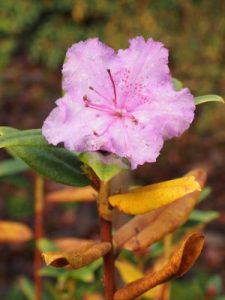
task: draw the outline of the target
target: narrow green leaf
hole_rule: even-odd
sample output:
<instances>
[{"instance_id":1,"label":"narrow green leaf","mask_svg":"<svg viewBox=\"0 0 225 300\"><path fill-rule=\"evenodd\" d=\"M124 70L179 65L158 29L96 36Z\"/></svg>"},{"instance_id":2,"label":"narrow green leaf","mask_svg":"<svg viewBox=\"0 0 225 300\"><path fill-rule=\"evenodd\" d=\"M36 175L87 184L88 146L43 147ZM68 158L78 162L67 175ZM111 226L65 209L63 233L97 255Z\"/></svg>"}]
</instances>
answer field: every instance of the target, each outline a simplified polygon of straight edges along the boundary
<instances>
[{"instance_id":1,"label":"narrow green leaf","mask_svg":"<svg viewBox=\"0 0 225 300\"><path fill-rule=\"evenodd\" d=\"M20 131L11 127L9 131L9 129L5 127L0 127L0 136L1 134L0 143L0 148L14 146L39 146L44 147L44 146L48 147L49 145L42 135L40 129L36 129Z\"/></svg>"},{"instance_id":2,"label":"narrow green leaf","mask_svg":"<svg viewBox=\"0 0 225 300\"><path fill-rule=\"evenodd\" d=\"M198 200L199 203L205 200L206 198L207 200L207 197L211 194L212 190L209 186L206 187L202 189L204 190L202 190Z\"/></svg>"},{"instance_id":3,"label":"narrow green leaf","mask_svg":"<svg viewBox=\"0 0 225 300\"><path fill-rule=\"evenodd\" d=\"M91 272L89 269L85 268L81 268L83 269L75 270L71 271L69 275L70 277L70 278L84 282L89 283L93 282L94 280L94 272Z\"/></svg>"},{"instance_id":4,"label":"narrow green leaf","mask_svg":"<svg viewBox=\"0 0 225 300\"><path fill-rule=\"evenodd\" d=\"M217 102L224 103L224 101L222 97L217 95L205 95L203 96L199 96L195 97L195 104L197 105L208 102Z\"/></svg>"},{"instance_id":5,"label":"narrow green leaf","mask_svg":"<svg viewBox=\"0 0 225 300\"><path fill-rule=\"evenodd\" d=\"M75 153L69 151L64 148L49 145L41 134L39 129L20 131L16 129L7 127L0 127L0 147L5 147L10 154L21 159L34 170L52 180L66 185L75 186L84 186L90 184L88 179L82 169L82 164Z\"/></svg>"},{"instance_id":6,"label":"narrow green leaf","mask_svg":"<svg viewBox=\"0 0 225 300\"><path fill-rule=\"evenodd\" d=\"M33 300L35 299L34 294L35 296L34 286L27 278L23 277L22 276L19 280L19 285L21 289L21 290L25 296L28 300Z\"/></svg>"},{"instance_id":7,"label":"narrow green leaf","mask_svg":"<svg viewBox=\"0 0 225 300\"><path fill-rule=\"evenodd\" d=\"M44 267L40 269L40 275L44 277L48 277L57 278L63 274L67 273L70 271L66 269L61 268L63 269L57 268L59 269L49 266L48 267Z\"/></svg>"},{"instance_id":8,"label":"narrow green leaf","mask_svg":"<svg viewBox=\"0 0 225 300\"><path fill-rule=\"evenodd\" d=\"M10 159L0 162L0 177L5 176L13 175L27 170L28 169L29 169L28 165L23 162L23 161L15 159Z\"/></svg>"},{"instance_id":9,"label":"narrow green leaf","mask_svg":"<svg viewBox=\"0 0 225 300\"><path fill-rule=\"evenodd\" d=\"M202 211L195 209L194 209L190 215L189 217L189 221L193 221L197 222L206 223L210 222L217 218L218 218L219 214L218 212L211 210L206 211Z\"/></svg>"}]
</instances>

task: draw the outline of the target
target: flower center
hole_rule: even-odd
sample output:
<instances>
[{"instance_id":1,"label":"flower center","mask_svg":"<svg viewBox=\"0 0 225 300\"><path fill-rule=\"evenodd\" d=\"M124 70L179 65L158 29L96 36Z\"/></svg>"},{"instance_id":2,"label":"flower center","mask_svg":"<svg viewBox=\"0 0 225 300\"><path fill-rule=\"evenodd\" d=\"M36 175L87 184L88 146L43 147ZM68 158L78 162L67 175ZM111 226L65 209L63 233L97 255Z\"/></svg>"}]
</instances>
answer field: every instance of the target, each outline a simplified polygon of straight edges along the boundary
<instances>
[{"instance_id":1,"label":"flower center","mask_svg":"<svg viewBox=\"0 0 225 300\"><path fill-rule=\"evenodd\" d=\"M84 95L83 99L85 106L99 111L105 112L120 119L128 117L135 125L139 124L135 117L124 108L120 108L118 107L117 98L117 94L115 82L111 73L110 69L106 69L109 76L110 81L112 85L113 91L113 97L111 101L104 95L95 89L94 87L90 86L89 89L105 100L106 100L106 105L93 103L87 96L88 95ZM114 105L112 106L110 102L112 101Z\"/></svg>"},{"instance_id":2,"label":"flower center","mask_svg":"<svg viewBox=\"0 0 225 300\"><path fill-rule=\"evenodd\" d=\"M120 118L127 116L128 116L128 114L126 110L127 109L124 109L116 108L113 114L114 115Z\"/></svg>"}]
</instances>

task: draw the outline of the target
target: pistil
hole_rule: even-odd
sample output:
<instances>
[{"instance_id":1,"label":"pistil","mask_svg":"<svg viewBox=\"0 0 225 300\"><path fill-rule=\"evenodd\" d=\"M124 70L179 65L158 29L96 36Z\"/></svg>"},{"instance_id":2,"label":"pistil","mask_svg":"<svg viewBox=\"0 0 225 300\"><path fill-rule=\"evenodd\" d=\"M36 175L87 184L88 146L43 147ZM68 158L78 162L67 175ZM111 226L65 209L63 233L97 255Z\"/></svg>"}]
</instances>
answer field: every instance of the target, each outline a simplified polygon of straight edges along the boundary
<instances>
[{"instance_id":1,"label":"pistil","mask_svg":"<svg viewBox=\"0 0 225 300\"><path fill-rule=\"evenodd\" d=\"M112 84L114 96L113 101L116 107L117 105L117 96L115 83L111 73L111 70L109 69L107 69L107 71L109 75L110 80Z\"/></svg>"}]
</instances>

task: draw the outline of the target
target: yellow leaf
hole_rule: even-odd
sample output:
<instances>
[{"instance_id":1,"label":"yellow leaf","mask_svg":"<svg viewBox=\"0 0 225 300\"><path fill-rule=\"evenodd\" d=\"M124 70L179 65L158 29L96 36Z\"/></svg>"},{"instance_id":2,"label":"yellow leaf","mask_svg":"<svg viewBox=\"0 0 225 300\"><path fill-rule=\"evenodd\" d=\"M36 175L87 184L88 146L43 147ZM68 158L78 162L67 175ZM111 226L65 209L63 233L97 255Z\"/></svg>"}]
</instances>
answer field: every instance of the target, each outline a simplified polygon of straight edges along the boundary
<instances>
[{"instance_id":1,"label":"yellow leaf","mask_svg":"<svg viewBox=\"0 0 225 300\"><path fill-rule=\"evenodd\" d=\"M131 282L139 279L143 277L144 275L144 273L142 272L135 266L129 262L125 261L116 261L115 265L119 272L122 279L125 284L127 284ZM152 291L147 291L143 296L147 299L152 299L154 296L154 292Z\"/></svg>"},{"instance_id":2,"label":"yellow leaf","mask_svg":"<svg viewBox=\"0 0 225 300\"><path fill-rule=\"evenodd\" d=\"M189 235L184 240L179 247L172 256L168 263L164 267L158 271L152 272L147 274L142 278L136 280L130 283L124 287L118 290L115 294L113 300L131 300L141 296L147 291L169 280L174 277L179 277L186 273L192 266L199 256L202 250L204 243L204 237L201 233L197 232Z\"/></svg>"},{"instance_id":3,"label":"yellow leaf","mask_svg":"<svg viewBox=\"0 0 225 300\"><path fill-rule=\"evenodd\" d=\"M94 188L90 186L85 186L87 187L66 188L64 188L60 190L49 193L46 196L46 200L49 202L60 202L58 203L65 202L86 202L95 201L97 197L97 193L95 189Z\"/></svg>"},{"instance_id":4,"label":"yellow leaf","mask_svg":"<svg viewBox=\"0 0 225 300\"><path fill-rule=\"evenodd\" d=\"M0 242L17 242L17 243L21 242L25 242L30 240L33 236L33 234L30 228L27 226L21 223L17 222L4 221L0 221Z\"/></svg>"},{"instance_id":5,"label":"yellow leaf","mask_svg":"<svg viewBox=\"0 0 225 300\"><path fill-rule=\"evenodd\" d=\"M84 241L80 240L79 244L72 249L74 250L62 251L57 251L45 252L42 254L46 264L56 267L64 267L69 266L74 269L77 269L89 264L95 260L105 255L111 248L111 244L106 242L89 241L85 240Z\"/></svg>"},{"instance_id":6,"label":"yellow leaf","mask_svg":"<svg viewBox=\"0 0 225 300\"><path fill-rule=\"evenodd\" d=\"M175 230L187 221L188 218L198 199L200 192L196 191L184 196L169 204L153 211L142 215L136 216L119 229L114 236L114 242L118 248L124 248L135 251L142 250L148 247L154 243L162 239L166 235L171 232ZM186 175L193 175L199 184L202 188L204 186L206 179L206 174L204 170L200 169L196 169Z\"/></svg>"},{"instance_id":7,"label":"yellow leaf","mask_svg":"<svg viewBox=\"0 0 225 300\"><path fill-rule=\"evenodd\" d=\"M201 190L200 184L196 181L194 176L186 176L181 178L172 180L150 185L145 187L132 190L128 193L116 195L109 197L109 201L111 205L126 213L135 215L139 214L143 214L161 207L166 205L192 192Z\"/></svg>"},{"instance_id":8,"label":"yellow leaf","mask_svg":"<svg viewBox=\"0 0 225 300\"><path fill-rule=\"evenodd\" d=\"M132 264L126 261L121 261L117 260L115 264L124 282L124 283L128 283L132 281L136 280L144 276L144 274L136 267Z\"/></svg>"}]
</instances>

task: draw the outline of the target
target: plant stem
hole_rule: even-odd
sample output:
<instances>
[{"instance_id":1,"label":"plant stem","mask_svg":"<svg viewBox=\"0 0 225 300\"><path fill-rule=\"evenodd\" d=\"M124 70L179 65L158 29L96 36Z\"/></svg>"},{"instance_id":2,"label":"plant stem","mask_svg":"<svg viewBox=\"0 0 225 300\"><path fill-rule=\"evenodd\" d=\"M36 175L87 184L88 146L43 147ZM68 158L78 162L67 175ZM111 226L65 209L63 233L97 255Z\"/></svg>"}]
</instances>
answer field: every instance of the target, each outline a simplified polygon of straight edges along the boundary
<instances>
[{"instance_id":1,"label":"plant stem","mask_svg":"<svg viewBox=\"0 0 225 300\"><path fill-rule=\"evenodd\" d=\"M98 201L98 208L100 219L100 236L102 242L110 242L112 246L111 250L103 257L103 277L105 296L104 300L113 300L113 296L115 291L115 274L114 257L114 253L112 239L112 212L109 207L108 199L109 191L109 183L101 182Z\"/></svg>"},{"instance_id":2,"label":"plant stem","mask_svg":"<svg viewBox=\"0 0 225 300\"><path fill-rule=\"evenodd\" d=\"M34 264L34 270L35 292L35 300L41 300L42 298L42 279L39 273L41 267L42 261L41 255L38 249L38 241L44 236L43 223L43 219L44 197L44 191L43 193L44 185L44 181L42 176L40 175L36 175L35 184L35 243Z\"/></svg>"}]
</instances>

